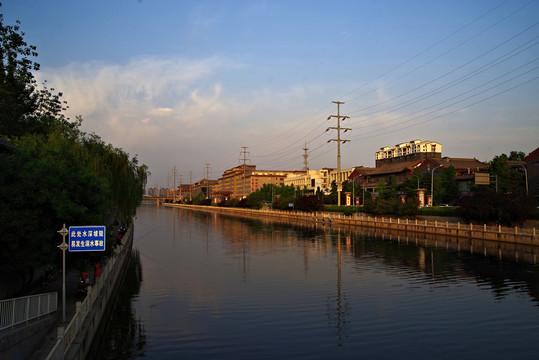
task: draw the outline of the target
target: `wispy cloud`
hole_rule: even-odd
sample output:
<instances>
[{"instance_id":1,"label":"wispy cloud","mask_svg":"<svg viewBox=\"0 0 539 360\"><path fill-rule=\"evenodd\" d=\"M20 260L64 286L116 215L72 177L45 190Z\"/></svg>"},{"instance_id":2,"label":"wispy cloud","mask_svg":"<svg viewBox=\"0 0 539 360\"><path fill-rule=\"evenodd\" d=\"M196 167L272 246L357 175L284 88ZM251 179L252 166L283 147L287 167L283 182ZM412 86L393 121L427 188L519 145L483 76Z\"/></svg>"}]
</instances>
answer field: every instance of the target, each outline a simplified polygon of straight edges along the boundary
<instances>
[{"instance_id":1,"label":"wispy cloud","mask_svg":"<svg viewBox=\"0 0 539 360\"><path fill-rule=\"evenodd\" d=\"M46 79L49 85L62 92L69 106L68 116L83 115L83 131L97 133L105 141L124 149L133 155L138 154L155 172L166 172L165 168L182 161L189 169L210 161L226 167L234 159L241 146L255 142L254 136L260 136L266 139L272 131L277 131L277 126L299 118L298 113L291 113L289 109L296 107L309 97L305 88L297 86L279 91L269 89L237 91L232 93L221 83L220 74L242 67L230 60L217 57L198 60L146 57L135 59L125 64L109 64L98 62L74 64L61 68L43 70L38 75L38 80ZM227 85L241 88L236 81Z\"/></svg>"}]
</instances>

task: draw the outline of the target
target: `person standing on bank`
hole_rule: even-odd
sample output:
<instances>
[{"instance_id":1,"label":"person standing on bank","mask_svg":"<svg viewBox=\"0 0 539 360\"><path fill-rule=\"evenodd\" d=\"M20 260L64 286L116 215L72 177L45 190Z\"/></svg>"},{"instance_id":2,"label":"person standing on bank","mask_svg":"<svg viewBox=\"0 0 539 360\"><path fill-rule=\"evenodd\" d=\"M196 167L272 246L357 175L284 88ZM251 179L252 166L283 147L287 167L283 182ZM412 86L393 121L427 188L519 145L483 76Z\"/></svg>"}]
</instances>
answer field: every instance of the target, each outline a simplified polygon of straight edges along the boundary
<instances>
[{"instance_id":1,"label":"person standing on bank","mask_svg":"<svg viewBox=\"0 0 539 360\"><path fill-rule=\"evenodd\" d=\"M98 275L99 277L101 273L100 265L97 261L95 264L94 262L94 284L96 283L97 279Z\"/></svg>"}]
</instances>

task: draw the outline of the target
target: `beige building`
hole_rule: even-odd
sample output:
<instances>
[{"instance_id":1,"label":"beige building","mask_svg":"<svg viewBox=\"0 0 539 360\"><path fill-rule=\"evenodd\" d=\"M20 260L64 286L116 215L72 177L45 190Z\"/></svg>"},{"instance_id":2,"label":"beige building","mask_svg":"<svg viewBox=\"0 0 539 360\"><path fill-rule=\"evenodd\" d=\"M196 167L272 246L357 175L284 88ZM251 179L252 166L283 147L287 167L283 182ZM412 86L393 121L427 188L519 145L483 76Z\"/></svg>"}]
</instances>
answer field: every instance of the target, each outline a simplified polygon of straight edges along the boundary
<instances>
[{"instance_id":1,"label":"beige building","mask_svg":"<svg viewBox=\"0 0 539 360\"><path fill-rule=\"evenodd\" d=\"M305 173L305 171L299 171L295 170L291 171L269 170L256 170L256 165L240 165L224 172L222 177L218 180L217 184L214 188L214 196L222 199L235 198L243 198L247 196L252 192L256 191L261 188L266 184L280 186L285 185L285 178L290 174L295 175Z\"/></svg>"},{"instance_id":2,"label":"beige building","mask_svg":"<svg viewBox=\"0 0 539 360\"><path fill-rule=\"evenodd\" d=\"M353 168L341 169L340 176L339 175L338 169L331 169L329 173L329 184L330 188L332 184L334 180L338 186L339 184L339 177L341 182L343 182L347 181L352 173L355 169L355 167Z\"/></svg>"},{"instance_id":3,"label":"beige building","mask_svg":"<svg viewBox=\"0 0 539 360\"><path fill-rule=\"evenodd\" d=\"M314 193L318 188L326 194L329 194L330 190L329 175L329 169L323 169L321 170L309 170L303 173L297 174L288 174L284 181L284 185L288 186L293 185L302 189L306 187L309 191Z\"/></svg>"},{"instance_id":4,"label":"beige building","mask_svg":"<svg viewBox=\"0 0 539 360\"><path fill-rule=\"evenodd\" d=\"M435 157L440 158L442 153L442 145L439 143L431 141L419 140L411 140L413 141L398 144L393 147L384 147L375 153L376 167L379 167L383 165L397 161L398 162L414 160L421 160Z\"/></svg>"}]
</instances>

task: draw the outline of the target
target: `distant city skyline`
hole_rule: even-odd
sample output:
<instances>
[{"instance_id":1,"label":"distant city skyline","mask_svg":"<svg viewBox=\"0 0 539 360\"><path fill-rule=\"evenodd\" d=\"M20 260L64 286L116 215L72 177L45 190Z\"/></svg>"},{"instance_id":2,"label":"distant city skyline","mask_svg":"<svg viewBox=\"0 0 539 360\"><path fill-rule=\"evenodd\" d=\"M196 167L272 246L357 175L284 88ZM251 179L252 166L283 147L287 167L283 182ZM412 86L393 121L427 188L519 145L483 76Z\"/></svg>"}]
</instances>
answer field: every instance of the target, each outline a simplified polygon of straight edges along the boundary
<instances>
[{"instance_id":1,"label":"distant city skyline","mask_svg":"<svg viewBox=\"0 0 539 360\"><path fill-rule=\"evenodd\" d=\"M266 170L301 170L304 165L304 147L309 148L309 168L337 167L336 143L327 141L338 136L333 128L338 107L331 101L342 101L339 114L349 116L341 125L353 129L340 135L352 141L342 145L342 169L357 166L373 167L379 148L419 139L442 143L444 156L477 158L481 162L514 150L528 154L539 146L539 72L538 67L539 1L520 0L434 1L341 1L337 3L312 1L138 1L132 0L81 2L66 1L8 0L0 8L5 24L14 25L18 19L27 43L36 46L41 70L36 73L37 81L62 92L69 106L67 114L72 119L81 114L83 131L98 134L104 141L122 149L149 167L148 187L167 187L167 177L175 166L179 175L194 182L206 177L208 167L211 180L219 178L224 171L242 163L247 150L249 163Z\"/></svg>"}]
</instances>

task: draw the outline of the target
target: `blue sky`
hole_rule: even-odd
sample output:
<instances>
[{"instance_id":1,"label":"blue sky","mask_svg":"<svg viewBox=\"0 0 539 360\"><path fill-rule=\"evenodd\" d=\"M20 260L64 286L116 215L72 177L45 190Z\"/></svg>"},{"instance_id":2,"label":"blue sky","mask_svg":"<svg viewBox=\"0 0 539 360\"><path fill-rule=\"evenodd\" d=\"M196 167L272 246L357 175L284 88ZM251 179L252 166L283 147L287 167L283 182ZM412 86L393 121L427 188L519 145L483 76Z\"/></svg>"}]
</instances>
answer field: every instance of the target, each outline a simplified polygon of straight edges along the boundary
<instances>
[{"instance_id":1,"label":"blue sky","mask_svg":"<svg viewBox=\"0 0 539 360\"><path fill-rule=\"evenodd\" d=\"M374 166L374 153L382 147L417 139L441 142L444 157L474 157L484 161L513 150L529 153L539 146L539 45L539 0L395 1L169 1L131 0L82 2L69 1L5 0L1 9L6 25L20 19L27 43L37 46L41 70L35 76L63 94L69 105L68 116L82 115L84 131L97 133L105 141L123 149L150 167L149 186L166 186L174 165L187 183L191 171L194 182L204 177L206 164L210 165L212 180L221 176L224 170L240 164L242 146L248 147L250 162L263 170L302 169L305 143L309 149L309 168L337 167L336 142L328 142L338 135L328 128L337 124L326 119L338 111L332 101L344 101L340 113L351 117L342 124L353 129L341 136L352 141L342 145L342 167Z\"/></svg>"}]
</instances>

